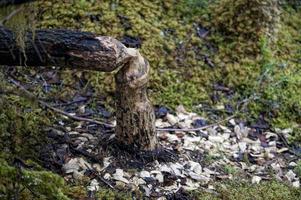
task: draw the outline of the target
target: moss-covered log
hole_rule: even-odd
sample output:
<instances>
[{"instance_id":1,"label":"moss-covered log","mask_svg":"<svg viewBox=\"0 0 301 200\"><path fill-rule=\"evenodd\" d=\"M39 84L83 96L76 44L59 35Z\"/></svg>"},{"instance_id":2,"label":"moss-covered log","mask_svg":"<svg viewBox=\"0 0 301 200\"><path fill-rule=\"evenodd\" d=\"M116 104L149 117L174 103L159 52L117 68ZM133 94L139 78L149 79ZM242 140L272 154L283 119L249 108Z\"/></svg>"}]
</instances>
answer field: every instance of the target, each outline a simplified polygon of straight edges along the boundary
<instances>
[{"instance_id":1,"label":"moss-covered log","mask_svg":"<svg viewBox=\"0 0 301 200\"><path fill-rule=\"evenodd\" d=\"M26 65L31 66L51 66L87 69L110 72L119 67L130 59L127 49L123 44L110 37L99 37L91 33L66 30L60 30L56 29L50 30L38 30L33 33L29 32L22 39L25 43L23 48L19 41L15 38L15 34L11 31L0 25L0 65L22 66Z\"/></svg>"},{"instance_id":2,"label":"moss-covered log","mask_svg":"<svg viewBox=\"0 0 301 200\"><path fill-rule=\"evenodd\" d=\"M0 0L0 7L3 6L14 5L26 3L34 1L35 0Z\"/></svg>"},{"instance_id":3,"label":"moss-covered log","mask_svg":"<svg viewBox=\"0 0 301 200\"><path fill-rule=\"evenodd\" d=\"M36 30L34 36L31 32L26 34L25 45L23 48L19 46L13 32L3 27L0 27L0 65L17 66L22 66L26 65L35 67L42 66L52 66L67 67L77 69L85 69L110 72L120 67L120 69L116 76L117 88L116 87L117 101L117 121L116 134L119 142L126 145L145 150L152 150L156 148L156 137L154 115L153 108L147 97L146 86L149 79L149 64L135 49L127 48L120 42L110 37L99 37L91 33L71 31L69 30Z\"/></svg>"}]
</instances>

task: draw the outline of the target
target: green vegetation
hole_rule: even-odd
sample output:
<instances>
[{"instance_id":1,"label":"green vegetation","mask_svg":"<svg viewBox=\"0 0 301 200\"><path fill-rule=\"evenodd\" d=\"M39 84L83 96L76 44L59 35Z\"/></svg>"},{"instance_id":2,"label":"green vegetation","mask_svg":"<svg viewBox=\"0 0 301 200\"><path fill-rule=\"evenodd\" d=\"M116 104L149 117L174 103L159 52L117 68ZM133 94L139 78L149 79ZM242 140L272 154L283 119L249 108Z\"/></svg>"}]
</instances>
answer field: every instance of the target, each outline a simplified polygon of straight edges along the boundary
<instances>
[{"instance_id":1,"label":"green vegetation","mask_svg":"<svg viewBox=\"0 0 301 200\"><path fill-rule=\"evenodd\" d=\"M301 179L301 160L299 160L296 167L295 166L294 170L298 177L299 176Z\"/></svg>"},{"instance_id":2,"label":"green vegetation","mask_svg":"<svg viewBox=\"0 0 301 200\"><path fill-rule=\"evenodd\" d=\"M175 5L172 0L162 1L146 1L140 2L132 0L126 1L78 1L67 2L57 1L43 1L39 7L43 8L43 14L39 16L38 27L49 28L70 28L93 32L100 35L109 35L123 41L126 35L137 38L141 41L141 51L151 63L152 71L150 90L151 97L156 104L166 105L173 108L181 104L195 111L202 112L194 106L201 104L215 107L219 105L236 107L237 102L248 99L246 116L249 120L256 119L262 114L269 122L280 128L288 127L296 127L300 123L300 94L296 91L300 86L300 28L300 12L287 4L279 5L274 0L254 1L239 0L232 3L228 0L211 1L181 0ZM114 89L113 76L103 73L86 72L81 74L95 88L96 92L104 96L108 105L113 105L111 93ZM221 91L215 91L212 85L222 85L234 92L230 95ZM299 130L296 128L293 137L295 141L300 141ZM211 32L205 37L200 37L199 30Z\"/></svg>"},{"instance_id":3,"label":"green vegetation","mask_svg":"<svg viewBox=\"0 0 301 200\"><path fill-rule=\"evenodd\" d=\"M32 170L25 170L20 167L14 167L10 165L4 160L0 158L0 177L1 175L0 184L0 199L44 199L65 200L69 199L63 194L62 190L64 187L64 183L63 178L57 175L47 171L39 170L38 171Z\"/></svg>"},{"instance_id":4,"label":"green vegetation","mask_svg":"<svg viewBox=\"0 0 301 200\"><path fill-rule=\"evenodd\" d=\"M232 200L267 200L265 199L274 200L284 199L289 200L297 200L301 198L301 194L300 190L275 181L262 182L262 183L254 185L246 182L240 181L229 181L231 182L220 183L216 185L218 195L212 194L205 192L201 192L193 195L200 200L211 200L215 199Z\"/></svg>"}]
</instances>

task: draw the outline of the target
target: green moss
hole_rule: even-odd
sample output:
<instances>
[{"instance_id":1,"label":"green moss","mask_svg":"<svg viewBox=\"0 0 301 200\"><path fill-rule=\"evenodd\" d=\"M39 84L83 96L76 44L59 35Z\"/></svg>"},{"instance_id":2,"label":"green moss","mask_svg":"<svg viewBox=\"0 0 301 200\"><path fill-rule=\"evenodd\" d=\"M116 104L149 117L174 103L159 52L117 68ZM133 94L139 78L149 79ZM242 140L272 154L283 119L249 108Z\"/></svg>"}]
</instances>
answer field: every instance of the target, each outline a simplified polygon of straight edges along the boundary
<instances>
[{"instance_id":1,"label":"green moss","mask_svg":"<svg viewBox=\"0 0 301 200\"><path fill-rule=\"evenodd\" d=\"M39 171L23 169L18 168L10 165L4 160L0 158L0 177L1 175L0 184L0 195L1 199L13 199L15 198L27 200L35 198L36 199L50 199L65 200L70 199L62 193L62 189L64 186L64 180L59 176L47 171Z\"/></svg>"},{"instance_id":2,"label":"green moss","mask_svg":"<svg viewBox=\"0 0 301 200\"><path fill-rule=\"evenodd\" d=\"M134 0L120 1L82 1L78 0L69 2L55 1L43 1L43 14L39 16L38 26L45 28L70 28L94 32L100 35L109 35L121 40L125 34L140 38L142 45L140 50L151 63L152 71L149 90L154 104L164 104L174 109L179 103L195 111L194 106L200 104L229 104L236 108L237 102L247 99L251 99L247 105L249 115L244 116L251 120L264 113L267 119L276 126L280 127L289 126L300 123L300 95L296 90L300 85L300 74L298 61L301 57L301 53L299 41L300 37L300 12L287 6L283 9L273 4L274 0L256 1L248 1L248 7L244 5L245 0L234 1L236 4L228 3L232 0L211 1L181 0L175 5L172 0L163 1L159 0L138 2ZM113 74L86 72L82 74L95 89L97 93L105 97L105 102L110 105L114 105L112 96L114 89ZM222 92L218 92L211 89L214 84L224 85L235 92L230 96ZM199 25L207 27L211 32L206 38L200 38L195 28ZM218 96L217 101L212 101L212 95ZM214 67L208 65L208 60L213 63ZM281 19L278 11L282 10ZM70 73L70 81L73 77ZM207 57L207 61L203 58Z\"/></svg>"},{"instance_id":3,"label":"green moss","mask_svg":"<svg viewBox=\"0 0 301 200\"><path fill-rule=\"evenodd\" d=\"M297 175L297 176L301 177L301 162L300 159L297 163L297 165L294 169L294 170Z\"/></svg>"},{"instance_id":4,"label":"green moss","mask_svg":"<svg viewBox=\"0 0 301 200\"><path fill-rule=\"evenodd\" d=\"M203 200L211 199L236 200L267 200L265 199L274 200L284 199L291 200L297 200L301 198L301 193L299 189L289 186L285 184L274 181L263 182L259 184L254 185L247 182L239 181L227 181L229 182L219 183L215 185L218 195L207 193L209 192L202 192L194 193L193 195L196 199Z\"/></svg>"}]
</instances>

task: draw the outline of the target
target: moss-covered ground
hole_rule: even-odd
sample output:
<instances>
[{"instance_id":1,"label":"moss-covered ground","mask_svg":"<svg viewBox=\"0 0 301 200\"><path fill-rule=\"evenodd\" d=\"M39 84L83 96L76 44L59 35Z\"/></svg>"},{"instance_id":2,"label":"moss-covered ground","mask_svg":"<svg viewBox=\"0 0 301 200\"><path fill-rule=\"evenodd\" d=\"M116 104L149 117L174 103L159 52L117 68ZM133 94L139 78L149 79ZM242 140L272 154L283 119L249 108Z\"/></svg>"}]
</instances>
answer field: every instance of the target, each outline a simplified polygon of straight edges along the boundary
<instances>
[{"instance_id":1,"label":"moss-covered ground","mask_svg":"<svg viewBox=\"0 0 301 200\"><path fill-rule=\"evenodd\" d=\"M301 12L284 3L276 12L273 7L273 0L268 0L269 6L258 13L270 13L270 17L260 16L271 19L261 26L265 28L261 32L256 25L260 20L250 23L257 13L242 15L243 19L231 21L239 11L244 1L238 1L231 7L228 1L212 1L182 0L176 2L172 0L140 1L129 0L125 1L97 1L79 0L77 1L44 1L39 5L40 11L38 26L45 28L69 28L92 32L102 35L112 36L124 42L133 47L139 47L141 52L151 62L152 74L149 89L151 97L155 104L163 105L173 108L181 104L195 111L202 112L208 107L217 108L222 113L238 111L240 103L244 101L248 101L245 111L240 113L250 121L258 119L260 116L277 127L296 127L294 140L300 140L300 135L297 128L300 121L301 96L297 89L301 86L300 63L301 53L300 42ZM109 94L114 90L113 75L92 72L81 74L95 87L96 91L108 97L107 102L113 102ZM227 90L218 90L222 87ZM265 34L268 30L269 34Z\"/></svg>"},{"instance_id":2,"label":"moss-covered ground","mask_svg":"<svg viewBox=\"0 0 301 200\"><path fill-rule=\"evenodd\" d=\"M301 121L301 44L301 11L297 6L281 5L279 17L276 21L277 32L273 32L273 37L264 32L255 37L247 35L240 37L228 27L221 27L221 20L217 14L227 0L204 1L192 0L139 0L79 0L69 1L47 0L38 2L36 24L38 28L71 28L115 37L133 47L138 47L151 64L152 72L149 88L151 98L155 104L168 106L172 109L181 104L192 110L206 115L209 111L219 116L239 112L239 116L251 123L256 122L259 117L275 127L285 128L289 127L294 129L291 139L296 143L301 141L300 125ZM45 135L41 134L40 127L50 123L50 116L29 100L12 94L2 94L3 90L15 91L4 81L5 77L0 74L0 150L0 198L13 198L16 191L20 192L19 196L25 199L47 199L51 193L54 199L83 199L87 193L82 186L64 186L63 179L38 166L39 160L36 155L40 146L46 141ZM195 193L190 195L203 199L301 199L300 191L271 180L258 185L252 185L239 181L240 182L220 183L216 186L219 196L207 193ZM65 86L69 86L80 77L86 80L85 84L93 86L95 93L102 96L108 106L112 106L114 86L113 74L89 72L76 72L64 71L60 74ZM99 199L131 199L131 194L102 189L98 194ZM74 91L67 88L63 90L52 91L51 95L62 98L71 97ZM21 176L15 157L19 157L33 167L23 170ZM44 98L41 87L36 87L34 93ZM31 69L26 69L21 72L31 76ZM243 28L253 35L254 31L247 26ZM300 177L300 162L295 170ZM232 11L222 17L233 16ZM33 188L32 192L27 188Z\"/></svg>"}]
</instances>

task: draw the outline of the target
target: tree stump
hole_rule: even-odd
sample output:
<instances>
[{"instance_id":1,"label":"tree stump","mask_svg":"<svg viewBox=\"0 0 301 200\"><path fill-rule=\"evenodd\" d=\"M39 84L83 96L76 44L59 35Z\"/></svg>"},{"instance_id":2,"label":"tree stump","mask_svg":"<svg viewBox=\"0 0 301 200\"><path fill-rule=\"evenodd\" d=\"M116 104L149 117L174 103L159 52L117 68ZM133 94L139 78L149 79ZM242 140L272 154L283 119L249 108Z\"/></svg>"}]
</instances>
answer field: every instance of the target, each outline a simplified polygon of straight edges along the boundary
<instances>
[{"instance_id":1,"label":"tree stump","mask_svg":"<svg viewBox=\"0 0 301 200\"><path fill-rule=\"evenodd\" d=\"M157 142L155 124L155 117L153 107L147 96L147 84L149 80L149 75L150 67L148 62L140 54L137 50L128 48L128 52L132 57L118 72L115 77L116 83L116 107L117 105L116 114L117 121L116 134L117 140L121 143L136 148L134 149L153 150L157 147Z\"/></svg>"}]
</instances>

